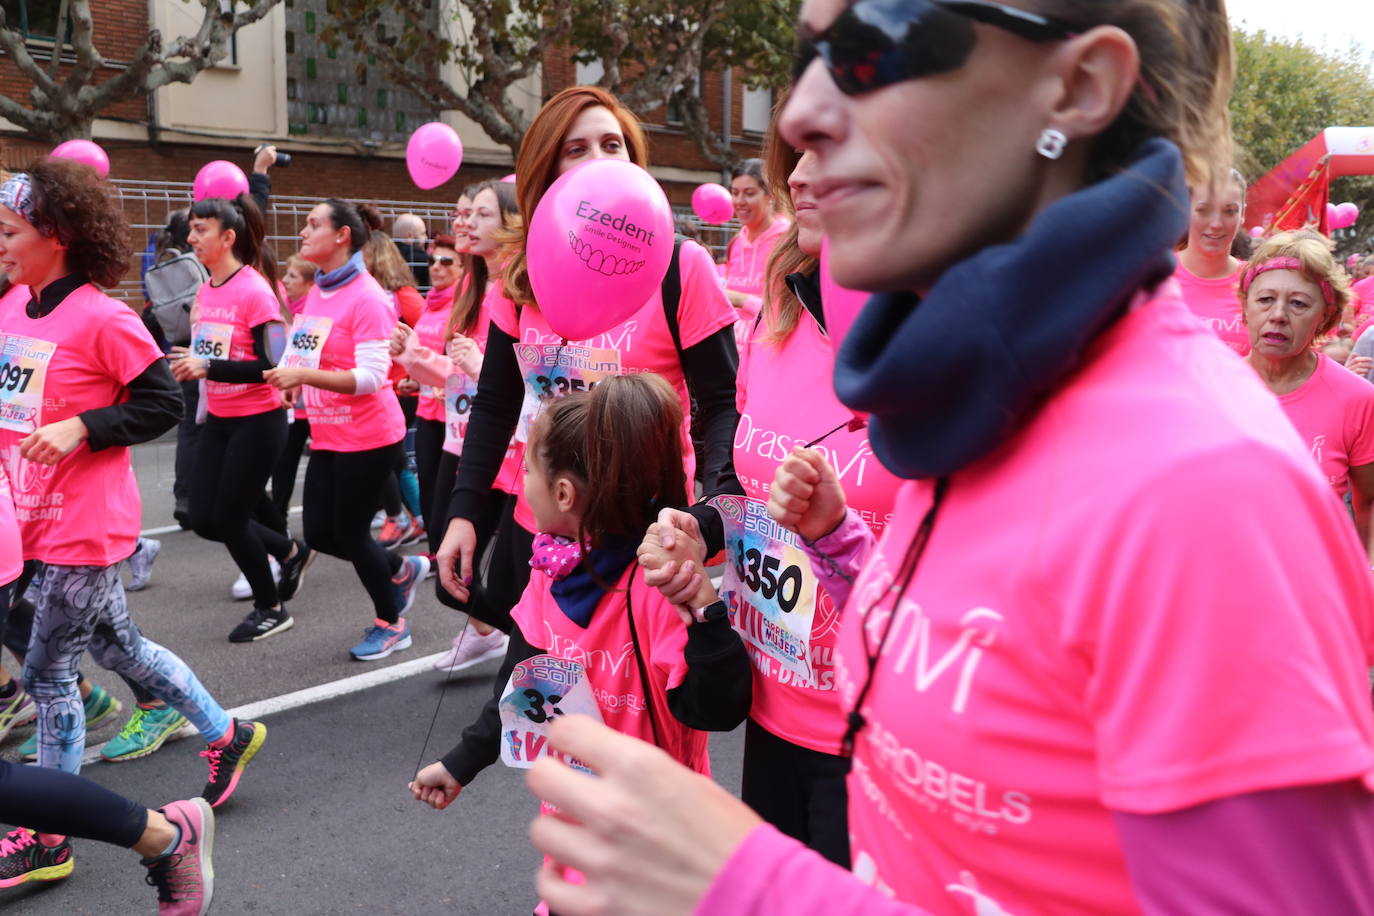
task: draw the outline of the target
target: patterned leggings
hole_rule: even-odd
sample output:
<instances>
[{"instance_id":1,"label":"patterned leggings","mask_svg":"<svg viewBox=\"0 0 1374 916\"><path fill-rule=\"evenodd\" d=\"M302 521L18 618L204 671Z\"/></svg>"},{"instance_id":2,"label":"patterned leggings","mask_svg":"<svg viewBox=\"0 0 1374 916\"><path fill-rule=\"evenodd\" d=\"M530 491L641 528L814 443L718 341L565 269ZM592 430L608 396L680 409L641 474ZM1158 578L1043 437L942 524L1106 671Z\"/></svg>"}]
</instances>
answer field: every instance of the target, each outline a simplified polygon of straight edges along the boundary
<instances>
[{"instance_id":1,"label":"patterned leggings","mask_svg":"<svg viewBox=\"0 0 1374 916\"><path fill-rule=\"evenodd\" d=\"M38 707L38 763L72 773L79 772L85 744L85 716L77 685L77 666L87 648L98 664L138 683L183 714L209 743L221 738L231 726L230 716L212 698L189 667L175 654L144 637L129 617L118 564L106 567L68 567L42 564L33 584L38 596L33 632L23 671L24 684Z\"/></svg>"}]
</instances>

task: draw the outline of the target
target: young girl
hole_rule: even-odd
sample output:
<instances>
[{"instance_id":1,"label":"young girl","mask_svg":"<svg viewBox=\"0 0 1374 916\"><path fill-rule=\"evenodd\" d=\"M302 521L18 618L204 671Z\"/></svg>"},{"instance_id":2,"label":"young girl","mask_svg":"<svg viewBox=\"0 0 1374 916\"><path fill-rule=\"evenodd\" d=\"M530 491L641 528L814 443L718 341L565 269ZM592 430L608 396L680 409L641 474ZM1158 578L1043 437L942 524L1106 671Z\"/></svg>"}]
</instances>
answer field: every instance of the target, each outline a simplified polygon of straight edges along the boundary
<instances>
[{"instance_id":1,"label":"young girl","mask_svg":"<svg viewBox=\"0 0 1374 916\"><path fill-rule=\"evenodd\" d=\"M197 441L190 497L191 527L204 539L223 542L251 586L255 607L227 638L236 643L260 640L288 630L294 622L282 602L294 596L312 554L305 545L251 517L286 441L287 425L279 394L264 381L263 372L273 367L284 343L281 305L276 296L275 264L263 254L263 216L246 193L236 199L208 198L196 202L191 211L189 243L210 274L197 295L191 346L171 349L171 371L180 382L206 379L207 418ZM269 555L279 561L281 571L279 583L269 567Z\"/></svg>"},{"instance_id":2,"label":"young girl","mask_svg":"<svg viewBox=\"0 0 1374 916\"><path fill-rule=\"evenodd\" d=\"M412 334L400 324L393 334L393 347L401 347L397 358L423 386L431 386L439 399L438 422L417 427L417 452L439 452L430 486L434 501L431 515L436 521L445 519L465 440L471 407L487 346L492 309L511 308L500 281L500 254L503 239L519 225L519 211L513 184L491 181L470 188L466 194L468 222L463 228L468 264L462 289L445 315L427 314ZM434 667L449 674L505 654L506 640L498 626L508 620L501 600L489 596L516 592L526 577L514 578L512 569L527 568L527 557L494 556L480 587L473 590L466 601L460 601L436 582L436 596L447 606L468 612L473 633L459 632L450 651L436 661ZM519 448L512 440L500 470L477 510L474 526L477 533L479 556L495 535L503 515L513 515L520 460ZM431 550L437 546L438 537L431 539Z\"/></svg>"},{"instance_id":3,"label":"young girl","mask_svg":"<svg viewBox=\"0 0 1374 916\"><path fill-rule=\"evenodd\" d=\"M530 564L537 571L513 613L516 625L494 695L454 749L421 771L410 785L415 798L441 810L498 755L511 766L527 767L541 755L547 723L564 714L583 713L598 717L616 730L663 748L672 758L698 772L708 774L707 737L700 729L732 730L748 712L751 688L748 655L723 612L698 620L677 610L645 583L634 555L639 536L661 505L676 503L685 485L680 445L681 412L673 388L655 374L606 378L590 393L578 392L549 405L533 427L526 451L524 488L539 530Z\"/></svg>"},{"instance_id":4,"label":"young girl","mask_svg":"<svg viewBox=\"0 0 1374 916\"><path fill-rule=\"evenodd\" d=\"M370 535L369 523L386 479L401 456L405 429L404 418L388 377L388 338L396 317L387 294L364 268L362 249L373 230L382 226L380 214L370 207L331 198L313 208L301 233L301 254L321 269L293 328L290 344L280 366L264 374L269 382L284 391L304 386L303 402L311 424L313 444L304 492L304 522L307 542L318 549L351 562L374 604L374 623L350 653L357 660L377 660L412 644L405 617L428 567L427 558L390 556Z\"/></svg>"}]
</instances>

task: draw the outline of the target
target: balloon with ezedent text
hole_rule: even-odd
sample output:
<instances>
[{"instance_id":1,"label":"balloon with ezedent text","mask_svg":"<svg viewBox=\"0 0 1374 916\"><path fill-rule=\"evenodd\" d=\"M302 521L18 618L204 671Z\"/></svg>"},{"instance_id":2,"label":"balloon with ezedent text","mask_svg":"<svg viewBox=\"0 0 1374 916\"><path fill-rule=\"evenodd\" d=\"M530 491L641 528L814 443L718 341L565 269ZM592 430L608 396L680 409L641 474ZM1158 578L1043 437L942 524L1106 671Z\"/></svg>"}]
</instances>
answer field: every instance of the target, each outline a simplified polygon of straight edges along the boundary
<instances>
[{"instance_id":1,"label":"balloon with ezedent text","mask_svg":"<svg viewBox=\"0 0 1374 916\"><path fill-rule=\"evenodd\" d=\"M647 171L625 160L605 159L584 163L561 175L544 194L530 221L526 244L528 272L537 303L551 330L570 341L584 340L612 329L638 312L659 288L667 272L675 244L672 209L663 190Z\"/></svg>"},{"instance_id":2,"label":"balloon with ezedent text","mask_svg":"<svg viewBox=\"0 0 1374 916\"><path fill-rule=\"evenodd\" d=\"M414 131L408 141L406 151L406 165L411 178L418 187L428 190L438 187L454 176L461 165L463 156L463 146L458 134L452 127L441 122L429 122Z\"/></svg>"}]
</instances>

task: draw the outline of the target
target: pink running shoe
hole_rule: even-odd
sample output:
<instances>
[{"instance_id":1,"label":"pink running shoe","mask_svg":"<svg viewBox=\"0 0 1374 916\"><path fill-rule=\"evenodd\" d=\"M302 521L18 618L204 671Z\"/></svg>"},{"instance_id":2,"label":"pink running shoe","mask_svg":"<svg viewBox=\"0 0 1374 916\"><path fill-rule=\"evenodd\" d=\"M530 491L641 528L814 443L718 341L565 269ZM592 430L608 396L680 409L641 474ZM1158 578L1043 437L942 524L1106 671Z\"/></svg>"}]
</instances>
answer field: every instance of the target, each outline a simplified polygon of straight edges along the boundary
<instances>
[{"instance_id":1,"label":"pink running shoe","mask_svg":"<svg viewBox=\"0 0 1374 916\"><path fill-rule=\"evenodd\" d=\"M177 801L159 809L181 832L180 841L170 853L144 862L148 870L147 883L157 888L160 916L202 916L209 910L213 894L214 874L212 860L215 820L213 810L202 797L189 800Z\"/></svg>"}]
</instances>

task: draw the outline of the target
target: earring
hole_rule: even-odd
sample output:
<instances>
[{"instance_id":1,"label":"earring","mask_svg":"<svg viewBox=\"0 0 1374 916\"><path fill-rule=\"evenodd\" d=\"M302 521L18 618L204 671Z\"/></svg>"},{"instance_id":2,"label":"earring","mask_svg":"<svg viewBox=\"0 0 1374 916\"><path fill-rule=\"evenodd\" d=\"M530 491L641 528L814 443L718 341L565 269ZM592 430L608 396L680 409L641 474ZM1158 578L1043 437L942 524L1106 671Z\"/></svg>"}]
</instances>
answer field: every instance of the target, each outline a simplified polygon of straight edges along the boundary
<instances>
[{"instance_id":1,"label":"earring","mask_svg":"<svg viewBox=\"0 0 1374 916\"><path fill-rule=\"evenodd\" d=\"M1049 160L1057 160L1062 156L1067 144L1067 136L1056 128L1045 128L1040 135L1035 148L1039 155Z\"/></svg>"}]
</instances>

